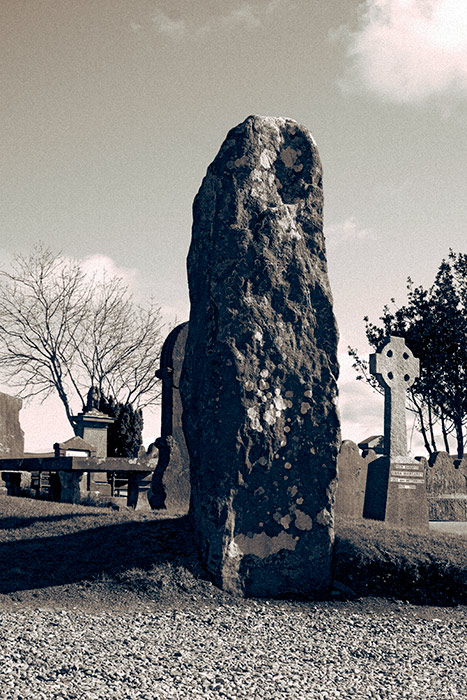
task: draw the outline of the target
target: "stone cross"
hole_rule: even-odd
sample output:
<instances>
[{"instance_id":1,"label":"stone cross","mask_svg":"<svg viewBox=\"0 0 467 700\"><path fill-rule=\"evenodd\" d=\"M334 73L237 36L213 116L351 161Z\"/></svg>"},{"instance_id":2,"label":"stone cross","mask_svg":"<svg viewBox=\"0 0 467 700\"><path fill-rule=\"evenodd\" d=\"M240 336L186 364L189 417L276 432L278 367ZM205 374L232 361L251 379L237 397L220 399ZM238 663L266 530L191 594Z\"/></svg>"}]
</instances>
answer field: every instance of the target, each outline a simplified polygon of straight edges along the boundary
<instances>
[{"instance_id":1,"label":"stone cross","mask_svg":"<svg viewBox=\"0 0 467 700\"><path fill-rule=\"evenodd\" d=\"M406 391L414 382L419 375L420 364L406 345L404 338L391 336L384 341L378 352L370 355L370 371L376 378L385 391L384 428L384 440L385 452L391 458L407 455L406 403Z\"/></svg>"}]
</instances>

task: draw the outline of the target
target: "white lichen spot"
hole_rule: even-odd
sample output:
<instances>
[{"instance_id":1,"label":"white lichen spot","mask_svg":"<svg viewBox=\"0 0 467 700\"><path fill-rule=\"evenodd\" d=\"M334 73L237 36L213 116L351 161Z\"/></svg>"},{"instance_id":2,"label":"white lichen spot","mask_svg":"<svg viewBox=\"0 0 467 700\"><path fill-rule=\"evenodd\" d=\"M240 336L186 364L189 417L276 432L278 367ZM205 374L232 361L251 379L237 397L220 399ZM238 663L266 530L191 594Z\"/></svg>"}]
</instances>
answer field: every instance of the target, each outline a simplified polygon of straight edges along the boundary
<instances>
[{"instance_id":1,"label":"white lichen spot","mask_svg":"<svg viewBox=\"0 0 467 700\"><path fill-rule=\"evenodd\" d=\"M265 422L269 425L274 425L276 421L276 413L272 405L271 405L265 410L263 418Z\"/></svg>"},{"instance_id":2,"label":"white lichen spot","mask_svg":"<svg viewBox=\"0 0 467 700\"><path fill-rule=\"evenodd\" d=\"M276 395L273 400L274 405L276 410L279 414L287 408L287 404L285 400L278 394L278 390L276 388L276 392L275 390Z\"/></svg>"},{"instance_id":3,"label":"white lichen spot","mask_svg":"<svg viewBox=\"0 0 467 700\"><path fill-rule=\"evenodd\" d=\"M325 508L323 508L323 510L319 512L317 516L316 517L316 522L322 525L327 526L331 524L332 522L332 516L330 512Z\"/></svg>"},{"instance_id":4,"label":"white lichen spot","mask_svg":"<svg viewBox=\"0 0 467 700\"><path fill-rule=\"evenodd\" d=\"M293 402L289 400L287 400L286 403L286 407L288 408L292 408L293 406Z\"/></svg>"},{"instance_id":5,"label":"white lichen spot","mask_svg":"<svg viewBox=\"0 0 467 700\"><path fill-rule=\"evenodd\" d=\"M290 390L285 392L285 397L289 399L294 397L294 392Z\"/></svg>"},{"instance_id":6,"label":"white lichen spot","mask_svg":"<svg viewBox=\"0 0 467 700\"><path fill-rule=\"evenodd\" d=\"M227 551L227 556L230 558L235 558L240 557L242 553L239 548L235 541L236 540L231 540L228 546Z\"/></svg>"},{"instance_id":7,"label":"white lichen spot","mask_svg":"<svg viewBox=\"0 0 467 700\"><path fill-rule=\"evenodd\" d=\"M287 442L285 439L283 439L280 444L280 447L282 447L286 446ZM285 460L285 457L284 458Z\"/></svg>"},{"instance_id":8,"label":"white lichen spot","mask_svg":"<svg viewBox=\"0 0 467 700\"><path fill-rule=\"evenodd\" d=\"M277 523L281 521L280 520L282 516L280 512L281 511L276 511L273 516L273 518Z\"/></svg>"},{"instance_id":9,"label":"white lichen spot","mask_svg":"<svg viewBox=\"0 0 467 700\"><path fill-rule=\"evenodd\" d=\"M304 499L300 497L296 501L297 505L302 505L304 501Z\"/></svg>"},{"instance_id":10,"label":"white lichen spot","mask_svg":"<svg viewBox=\"0 0 467 700\"><path fill-rule=\"evenodd\" d=\"M297 222L296 217L297 211L297 206L293 204L285 204L276 212L276 224L280 235L285 238L291 238L300 239L301 235L297 227Z\"/></svg>"},{"instance_id":11,"label":"white lichen spot","mask_svg":"<svg viewBox=\"0 0 467 700\"><path fill-rule=\"evenodd\" d=\"M284 432L288 433L289 431L290 433L290 428L287 424L284 428Z\"/></svg>"},{"instance_id":12,"label":"white lichen spot","mask_svg":"<svg viewBox=\"0 0 467 700\"><path fill-rule=\"evenodd\" d=\"M264 525L264 524L262 521L258 523L259 528L260 527L263 527Z\"/></svg>"},{"instance_id":13,"label":"white lichen spot","mask_svg":"<svg viewBox=\"0 0 467 700\"><path fill-rule=\"evenodd\" d=\"M269 389L269 383L265 381L265 380L261 378L259 381L259 388L264 391L268 389Z\"/></svg>"},{"instance_id":14,"label":"white lichen spot","mask_svg":"<svg viewBox=\"0 0 467 700\"><path fill-rule=\"evenodd\" d=\"M306 402L302 402L300 407L300 411L302 415L305 415L311 408L310 404Z\"/></svg>"},{"instance_id":15,"label":"white lichen spot","mask_svg":"<svg viewBox=\"0 0 467 700\"><path fill-rule=\"evenodd\" d=\"M288 514L281 518L280 523L284 529L288 529L290 525L292 519L290 515Z\"/></svg>"},{"instance_id":16,"label":"white lichen spot","mask_svg":"<svg viewBox=\"0 0 467 700\"><path fill-rule=\"evenodd\" d=\"M262 432L263 430L257 410L253 407L250 407L247 411L248 418L250 419L250 424L252 429L258 432Z\"/></svg>"},{"instance_id":17,"label":"white lichen spot","mask_svg":"<svg viewBox=\"0 0 467 700\"><path fill-rule=\"evenodd\" d=\"M268 462L268 460L263 455L258 461L258 463L262 466L266 466Z\"/></svg>"},{"instance_id":18,"label":"white lichen spot","mask_svg":"<svg viewBox=\"0 0 467 700\"><path fill-rule=\"evenodd\" d=\"M285 461L284 468L288 470L291 469L292 466L290 462L286 462Z\"/></svg>"},{"instance_id":19,"label":"white lichen spot","mask_svg":"<svg viewBox=\"0 0 467 700\"><path fill-rule=\"evenodd\" d=\"M298 489L296 485L294 485L289 489L291 497L293 498L298 493Z\"/></svg>"},{"instance_id":20,"label":"white lichen spot","mask_svg":"<svg viewBox=\"0 0 467 700\"><path fill-rule=\"evenodd\" d=\"M288 480L288 476L286 475L282 478L287 481Z\"/></svg>"},{"instance_id":21,"label":"white lichen spot","mask_svg":"<svg viewBox=\"0 0 467 700\"><path fill-rule=\"evenodd\" d=\"M254 339L260 342L263 342L263 333L262 335L261 331L257 330L254 334Z\"/></svg>"},{"instance_id":22,"label":"white lichen spot","mask_svg":"<svg viewBox=\"0 0 467 700\"><path fill-rule=\"evenodd\" d=\"M307 514L302 511L297 509L295 512L295 525L298 529L303 531L312 529L313 523L312 518Z\"/></svg>"},{"instance_id":23,"label":"white lichen spot","mask_svg":"<svg viewBox=\"0 0 467 700\"><path fill-rule=\"evenodd\" d=\"M260 376L264 379L266 379L269 375L269 371L267 369L263 369L262 371L261 369Z\"/></svg>"},{"instance_id":24,"label":"white lichen spot","mask_svg":"<svg viewBox=\"0 0 467 700\"><path fill-rule=\"evenodd\" d=\"M284 549L294 551L299 538L292 535L282 530L280 534L275 537L270 537L264 532L253 535L253 537L248 537L244 535L240 535L236 536L234 541L238 549L242 555L247 555L251 554L263 559Z\"/></svg>"},{"instance_id":25,"label":"white lichen spot","mask_svg":"<svg viewBox=\"0 0 467 700\"><path fill-rule=\"evenodd\" d=\"M309 389L304 392L304 396L308 398L312 398L312 391Z\"/></svg>"},{"instance_id":26,"label":"white lichen spot","mask_svg":"<svg viewBox=\"0 0 467 700\"><path fill-rule=\"evenodd\" d=\"M268 169L271 167L272 161L271 155L269 151L265 150L261 153L260 158L260 162L262 167L266 169Z\"/></svg>"},{"instance_id":27,"label":"white lichen spot","mask_svg":"<svg viewBox=\"0 0 467 700\"><path fill-rule=\"evenodd\" d=\"M312 445L309 449L309 452L314 455L315 453L316 455L316 451L314 447Z\"/></svg>"},{"instance_id":28,"label":"white lichen spot","mask_svg":"<svg viewBox=\"0 0 467 700\"><path fill-rule=\"evenodd\" d=\"M255 383L250 380L249 380L245 382L245 390L248 391L253 391L255 387Z\"/></svg>"}]
</instances>

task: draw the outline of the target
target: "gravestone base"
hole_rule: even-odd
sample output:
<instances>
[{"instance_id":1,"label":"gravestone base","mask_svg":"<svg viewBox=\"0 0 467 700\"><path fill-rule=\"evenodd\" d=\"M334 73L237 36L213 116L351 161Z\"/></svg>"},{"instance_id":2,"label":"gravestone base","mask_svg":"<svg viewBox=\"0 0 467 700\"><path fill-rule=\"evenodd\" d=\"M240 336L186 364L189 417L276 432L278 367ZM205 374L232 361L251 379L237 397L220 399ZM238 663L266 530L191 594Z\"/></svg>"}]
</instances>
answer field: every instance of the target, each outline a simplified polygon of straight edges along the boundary
<instances>
[{"instance_id":1,"label":"gravestone base","mask_svg":"<svg viewBox=\"0 0 467 700\"><path fill-rule=\"evenodd\" d=\"M363 513L364 518L382 521L395 526L428 530L429 525L428 510L428 504L423 464L408 456L400 456L390 459L387 455L373 460L368 466L368 472Z\"/></svg>"},{"instance_id":2,"label":"gravestone base","mask_svg":"<svg viewBox=\"0 0 467 700\"><path fill-rule=\"evenodd\" d=\"M86 473L78 471L74 472L60 471L59 476L61 488L61 502L66 503L80 504L81 498L87 496L87 481L84 477Z\"/></svg>"}]
</instances>

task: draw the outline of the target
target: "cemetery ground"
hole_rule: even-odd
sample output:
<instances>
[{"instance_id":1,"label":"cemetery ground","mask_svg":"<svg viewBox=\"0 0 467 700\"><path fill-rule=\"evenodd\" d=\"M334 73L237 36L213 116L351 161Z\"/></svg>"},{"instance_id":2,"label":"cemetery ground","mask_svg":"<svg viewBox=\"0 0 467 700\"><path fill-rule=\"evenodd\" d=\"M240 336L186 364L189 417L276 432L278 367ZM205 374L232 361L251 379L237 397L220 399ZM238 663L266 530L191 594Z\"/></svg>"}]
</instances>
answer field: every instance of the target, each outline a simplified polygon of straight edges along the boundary
<instances>
[{"instance_id":1,"label":"cemetery ground","mask_svg":"<svg viewBox=\"0 0 467 700\"><path fill-rule=\"evenodd\" d=\"M466 606L467 602L467 553L463 536L406 532L375 522L337 521L334 560L334 588L329 601L239 600L211 585L198 562L186 518L125 509L120 510L0 496L0 542L1 698L7 700L35 697L39 700L119 698L299 698L467 698Z\"/></svg>"}]
</instances>

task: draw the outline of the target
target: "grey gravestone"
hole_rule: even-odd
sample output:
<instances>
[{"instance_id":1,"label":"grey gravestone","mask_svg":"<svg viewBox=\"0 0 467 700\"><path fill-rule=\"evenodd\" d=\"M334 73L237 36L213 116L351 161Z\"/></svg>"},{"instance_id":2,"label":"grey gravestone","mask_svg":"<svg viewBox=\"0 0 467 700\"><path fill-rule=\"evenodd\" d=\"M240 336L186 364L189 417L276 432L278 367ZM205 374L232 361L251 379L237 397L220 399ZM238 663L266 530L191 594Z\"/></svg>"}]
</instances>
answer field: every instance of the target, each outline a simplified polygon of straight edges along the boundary
<instances>
[{"instance_id":1,"label":"grey gravestone","mask_svg":"<svg viewBox=\"0 0 467 700\"><path fill-rule=\"evenodd\" d=\"M0 392L0 458L19 458L24 456L24 433L20 426L19 413L22 407L22 400L16 397ZM25 482L24 475L20 473L8 472L1 472L0 493L8 493L12 495L17 495L20 493L22 478ZM31 479L28 474L26 481Z\"/></svg>"},{"instance_id":2,"label":"grey gravestone","mask_svg":"<svg viewBox=\"0 0 467 700\"><path fill-rule=\"evenodd\" d=\"M455 459L446 452L434 452L428 461L424 460L429 511L429 519L439 521L467 521L467 458L461 460Z\"/></svg>"},{"instance_id":3,"label":"grey gravestone","mask_svg":"<svg viewBox=\"0 0 467 700\"><path fill-rule=\"evenodd\" d=\"M350 440L344 440L341 445L338 456L338 484L335 499L335 514L357 519L362 518L363 514L364 503L368 469L369 463L374 460L376 456L374 451L366 449L365 456L361 456L357 444Z\"/></svg>"},{"instance_id":4,"label":"grey gravestone","mask_svg":"<svg viewBox=\"0 0 467 700\"><path fill-rule=\"evenodd\" d=\"M157 509L163 508L180 513L187 512L189 507L190 491L189 459L181 422L182 408L179 389L181 368L183 363L186 339L188 331L187 321L173 329L166 339L161 351L160 368L157 373L162 381L161 434L155 443L159 453L157 466L153 474L148 500L152 508Z\"/></svg>"},{"instance_id":5,"label":"grey gravestone","mask_svg":"<svg viewBox=\"0 0 467 700\"><path fill-rule=\"evenodd\" d=\"M230 131L207 172L193 206L194 218L188 266L191 311L181 386L184 430L191 461L191 516L202 559L217 584L234 594L257 596L308 595L325 591L330 584L333 537L333 501L340 430L337 406L337 333L328 278L323 233L322 169L317 147L309 131L292 120L252 116Z\"/></svg>"},{"instance_id":6,"label":"grey gravestone","mask_svg":"<svg viewBox=\"0 0 467 700\"><path fill-rule=\"evenodd\" d=\"M382 345L377 353L370 355L370 371L378 380L385 392L384 425L384 446L386 455L369 463L364 509L364 517L384 521L394 525L423 528L428 527L428 509L423 465L417 460L411 458L407 452L406 407L406 391L419 375L419 362L407 347L403 338L391 336Z\"/></svg>"}]
</instances>

